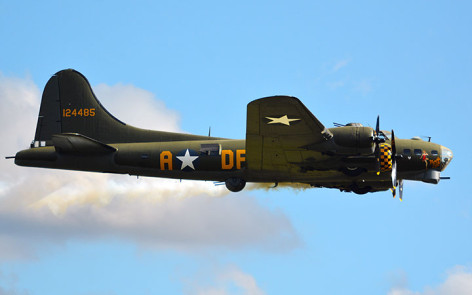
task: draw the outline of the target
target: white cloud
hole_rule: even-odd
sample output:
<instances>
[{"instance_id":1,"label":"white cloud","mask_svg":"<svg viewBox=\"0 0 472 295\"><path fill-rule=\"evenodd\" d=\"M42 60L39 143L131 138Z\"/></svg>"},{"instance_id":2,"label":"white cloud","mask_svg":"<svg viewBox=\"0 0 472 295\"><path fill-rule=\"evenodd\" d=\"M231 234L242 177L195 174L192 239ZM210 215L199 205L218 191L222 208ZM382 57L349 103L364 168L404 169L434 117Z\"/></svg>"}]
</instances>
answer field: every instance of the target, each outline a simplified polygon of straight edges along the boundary
<instances>
[{"instance_id":1,"label":"white cloud","mask_svg":"<svg viewBox=\"0 0 472 295\"><path fill-rule=\"evenodd\" d=\"M343 59L345 60L341 60L337 62L336 62L332 69L332 72L336 72L345 67L349 64L350 60L348 59Z\"/></svg>"},{"instance_id":2,"label":"white cloud","mask_svg":"<svg viewBox=\"0 0 472 295\"><path fill-rule=\"evenodd\" d=\"M339 88L341 88L345 86L345 81L335 81L333 82L327 82L326 84L331 90L335 90Z\"/></svg>"},{"instance_id":3,"label":"white cloud","mask_svg":"<svg viewBox=\"0 0 472 295\"><path fill-rule=\"evenodd\" d=\"M122 121L133 126L141 128L166 131L177 132L181 131L179 127L179 116L175 111L167 109L164 102L156 99L155 95L148 91L136 87L132 85L119 84L111 86L104 84L99 84L93 88L94 92L106 109L117 118Z\"/></svg>"},{"instance_id":4,"label":"white cloud","mask_svg":"<svg viewBox=\"0 0 472 295\"><path fill-rule=\"evenodd\" d=\"M211 182L183 181L136 177L117 175L19 167L15 166L12 160L1 159L0 167L0 260L34 257L39 248L52 245L60 245L71 239L90 241L110 238L133 242L142 247L156 249L164 248L185 251L200 249L256 247L276 251L285 251L297 246L299 241L296 233L287 217L281 212L267 209L252 198L242 194L233 194L221 199L229 192L222 186L215 187ZM14 79L0 76L0 97L2 106L0 115L1 135L4 144L0 146L0 155L12 155L20 149L27 148L34 134L40 99L39 90L30 79ZM148 92L129 85L107 86L102 84L96 92L104 106L113 105L109 110L125 122L145 128L156 128L169 131L179 130L177 113L167 109ZM132 97L134 115L127 118L125 114L131 101L128 97Z\"/></svg>"},{"instance_id":5,"label":"white cloud","mask_svg":"<svg viewBox=\"0 0 472 295\"><path fill-rule=\"evenodd\" d=\"M357 92L359 92L363 95L367 95L368 93L372 92L373 88L372 82L373 83L372 79L362 79L362 80L355 82L354 83L353 90Z\"/></svg>"},{"instance_id":6,"label":"white cloud","mask_svg":"<svg viewBox=\"0 0 472 295\"><path fill-rule=\"evenodd\" d=\"M403 286L399 287L395 287L391 289L388 295L468 295L472 294L472 269L461 266L457 266L450 271L449 270L446 280L441 284L435 287L426 287L423 292L417 291L413 291Z\"/></svg>"},{"instance_id":7,"label":"white cloud","mask_svg":"<svg viewBox=\"0 0 472 295\"><path fill-rule=\"evenodd\" d=\"M198 283L194 282L190 282L189 286L187 286L187 294L198 295L224 295L237 294L258 295L262 295L266 293L258 286L254 277L240 270L239 268L232 266L222 270L218 270L216 277L213 273L213 279L205 286L201 286L201 282ZM207 279L202 281L209 281Z\"/></svg>"}]
</instances>

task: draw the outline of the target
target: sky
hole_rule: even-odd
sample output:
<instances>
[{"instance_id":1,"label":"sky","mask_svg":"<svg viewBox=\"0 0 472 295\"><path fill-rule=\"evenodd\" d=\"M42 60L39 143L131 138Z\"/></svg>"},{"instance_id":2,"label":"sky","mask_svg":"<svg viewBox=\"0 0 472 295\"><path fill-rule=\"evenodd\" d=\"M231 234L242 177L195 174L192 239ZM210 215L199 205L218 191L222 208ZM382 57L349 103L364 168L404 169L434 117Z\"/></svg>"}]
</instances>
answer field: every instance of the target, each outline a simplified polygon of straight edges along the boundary
<instances>
[{"instance_id":1,"label":"sky","mask_svg":"<svg viewBox=\"0 0 472 295\"><path fill-rule=\"evenodd\" d=\"M469 190L471 159L464 155L472 143L467 127L472 109L472 22L470 1L328 1L240 1L228 3L216 1L0 1L0 155L0 294L354 294L431 295L472 294L472 200ZM236 194L210 182L184 181L18 167L4 158L28 147L33 138L43 86L54 73L71 67L86 75L101 103L120 120L137 127L206 135L210 126L213 136L244 139L247 103L257 98L279 94L297 96L325 126L332 127L334 123L358 122L373 127L378 114L382 130L394 130L397 137L432 136L432 141L451 148L455 157L442 176L451 176L437 185L406 181L403 202L393 199L389 191L360 196L331 189L278 188L265 190L250 186Z\"/></svg>"}]
</instances>

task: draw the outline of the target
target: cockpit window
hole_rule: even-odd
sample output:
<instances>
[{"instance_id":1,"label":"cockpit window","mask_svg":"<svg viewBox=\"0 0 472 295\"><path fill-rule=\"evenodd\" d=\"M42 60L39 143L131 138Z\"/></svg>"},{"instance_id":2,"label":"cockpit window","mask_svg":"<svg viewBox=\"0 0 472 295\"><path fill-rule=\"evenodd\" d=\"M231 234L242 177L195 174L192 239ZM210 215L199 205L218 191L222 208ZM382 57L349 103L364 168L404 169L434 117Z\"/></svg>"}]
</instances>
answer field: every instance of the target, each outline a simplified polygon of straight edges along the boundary
<instances>
[{"instance_id":1,"label":"cockpit window","mask_svg":"<svg viewBox=\"0 0 472 295\"><path fill-rule=\"evenodd\" d=\"M404 155L411 155L411 150L409 149L404 149L403 152Z\"/></svg>"},{"instance_id":2,"label":"cockpit window","mask_svg":"<svg viewBox=\"0 0 472 295\"><path fill-rule=\"evenodd\" d=\"M414 154L417 155L422 155L422 150L420 149L414 149Z\"/></svg>"},{"instance_id":3,"label":"cockpit window","mask_svg":"<svg viewBox=\"0 0 472 295\"><path fill-rule=\"evenodd\" d=\"M379 135L382 139L382 136L385 140L389 140L391 136L391 132L383 130L380 130L380 134Z\"/></svg>"},{"instance_id":4,"label":"cockpit window","mask_svg":"<svg viewBox=\"0 0 472 295\"><path fill-rule=\"evenodd\" d=\"M437 150L432 150L431 153L431 155L435 156L439 156L437 155L439 154Z\"/></svg>"}]
</instances>

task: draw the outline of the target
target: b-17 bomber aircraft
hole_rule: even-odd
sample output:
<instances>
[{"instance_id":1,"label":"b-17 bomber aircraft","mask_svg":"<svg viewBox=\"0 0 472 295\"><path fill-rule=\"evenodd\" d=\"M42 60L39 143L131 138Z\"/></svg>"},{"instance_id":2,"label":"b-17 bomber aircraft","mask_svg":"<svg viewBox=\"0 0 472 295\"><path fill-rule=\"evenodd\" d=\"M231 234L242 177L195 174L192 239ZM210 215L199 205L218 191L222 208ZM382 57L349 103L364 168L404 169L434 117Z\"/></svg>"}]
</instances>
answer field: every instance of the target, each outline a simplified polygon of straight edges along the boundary
<instances>
[{"instance_id":1,"label":"b-17 bomber aircraft","mask_svg":"<svg viewBox=\"0 0 472 295\"><path fill-rule=\"evenodd\" d=\"M242 191L247 182L264 183L301 183L316 187L335 188L345 192L360 194L391 189L395 198L397 187L402 200L403 180L413 180L436 184L442 179L441 174L453 158L452 151L444 146L417 138L409 139L396 138L394 133L380 130L378 116L375 129L356 123L327 128L295 97L285 96L266 97L250 102L247 107L246 139L239 140L141 129L123 123L107 111L96 98L89 83L83 75L71 68L54 74L46 85L43 93L34 140L29 149L18 152L14 158L17 165L24 166L124 174L144 176L224 182L231 192Z\"/></svg>"}]
</instances>

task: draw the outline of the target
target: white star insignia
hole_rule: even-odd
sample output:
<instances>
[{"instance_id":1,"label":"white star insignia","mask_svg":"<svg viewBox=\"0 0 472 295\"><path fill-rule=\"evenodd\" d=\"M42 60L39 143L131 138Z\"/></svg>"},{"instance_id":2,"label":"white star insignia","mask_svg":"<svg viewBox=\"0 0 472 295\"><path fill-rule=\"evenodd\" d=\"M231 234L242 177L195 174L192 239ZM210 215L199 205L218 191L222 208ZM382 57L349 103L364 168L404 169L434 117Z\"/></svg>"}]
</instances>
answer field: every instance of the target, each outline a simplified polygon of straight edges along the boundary
<instances>
[{"instance_id":1,"label":"white star insignia","mask_svg":"<svg viewBox=\"0 0 472 295\"><path fill-rule=\"evenodd\" d=\"M272 120L266 124L278 124L276 123L283 124L289 126L290 126L290 122L295 121L302 120L297 118L293 119L289 119L287 115L285 115L279 118L266 117L266 119Z\"/></svg>"},{"instance_id":2,"label":"white star insignia","mask_svg":"<svg viewBox=\"0 0 472 295\"><path fill-rule=\"evenodd\" d=\"M189 149L187 149L185 155L183 156L176 156L176 158L183 162L182 163L181 170L188 166L194 170L195 170L193 163L198 157L199 156L191 156L189 152Z\"/></svg>"}]
</instances>

